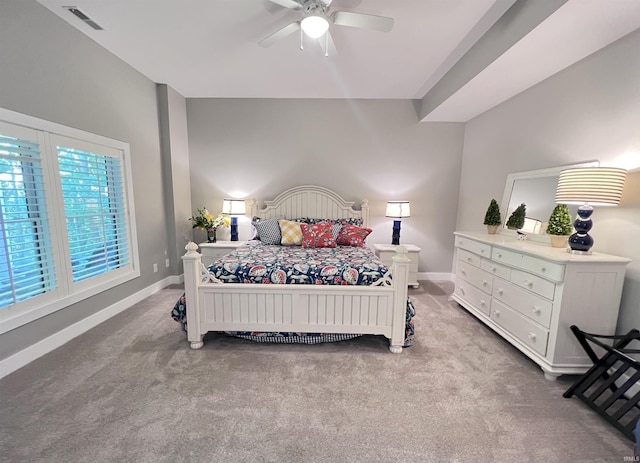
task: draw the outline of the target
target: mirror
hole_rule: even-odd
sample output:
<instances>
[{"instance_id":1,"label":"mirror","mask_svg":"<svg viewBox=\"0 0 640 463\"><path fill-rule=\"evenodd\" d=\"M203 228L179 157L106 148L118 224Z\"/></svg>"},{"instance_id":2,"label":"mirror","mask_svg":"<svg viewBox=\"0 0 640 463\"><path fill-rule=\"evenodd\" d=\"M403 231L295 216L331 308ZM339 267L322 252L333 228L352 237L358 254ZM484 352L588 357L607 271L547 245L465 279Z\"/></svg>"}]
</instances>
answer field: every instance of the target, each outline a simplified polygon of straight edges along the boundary
<instances>
[{"instance_id":1,"label":"mirror","mask_svg":"<svg viewBox=\"0 0 640 463\"><path fill-rule=\"evenodd\" d=\"M522 230L529 234L531 239L539 241L549 241L549 237L545 234L546 225L555 205L555 195L560 172L564 169L572 167L597 165L600 163L592 161L583 163L536 170L512 173L507 176L503 197L500 207L503 223L507 221L515 209L523 202L526 206L526 216L525 225ZM515 231L502 227L499 233L516 235ZM577 206L569 206L571 216L575 217L577 210Z\"/></svg>"}]
</instances>

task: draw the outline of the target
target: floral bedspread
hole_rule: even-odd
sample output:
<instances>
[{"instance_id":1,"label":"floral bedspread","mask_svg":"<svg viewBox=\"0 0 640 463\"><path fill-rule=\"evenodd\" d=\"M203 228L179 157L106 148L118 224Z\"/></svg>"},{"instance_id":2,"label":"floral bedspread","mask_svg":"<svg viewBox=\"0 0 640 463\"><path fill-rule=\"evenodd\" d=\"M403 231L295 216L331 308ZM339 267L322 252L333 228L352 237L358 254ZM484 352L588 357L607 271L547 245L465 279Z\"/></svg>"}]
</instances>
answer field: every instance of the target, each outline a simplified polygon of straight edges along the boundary
<instances>
[{"instance_id":1,"label":"floral bedspread","mask_svg":"<svg viewBox=\"0 0 640 463\"><path fill-rule=\"evenodd\" d=\"M335 248L305 248L297 246L265 245L257 241L251 241L214 263L209 268L214 276L226 283L273 283L339 285L370 285L385 275L389 269L381 262L370 248L364 247L339 246Z\"/></svg>"},{"instance_id":2,"label":"floral bedspread","mask_svg":"<svg viewBox=\"0 0 640 463\"><path fill-rule=\"evenodd\" d=\"M226 256L214 262L209 268L215 277L226 283L249 283L268 284L273 283L339 285L370 285L384 276L389 270L368 247L339 246L335 248L303 248L298 246L265 245L257 241L251 241ZM359 336L358 334L304 333L272 332L229 332L227 334L259 342L294 343L311 344L344 340ZM186 312L186 301L184 293L172 308L171 317L181 323L185 332L187 327ZM413 305L409 299L407 303L405 347L412 345L414 334L414 324L412 319L415 314Z\"/></svg>"}]
</instances>

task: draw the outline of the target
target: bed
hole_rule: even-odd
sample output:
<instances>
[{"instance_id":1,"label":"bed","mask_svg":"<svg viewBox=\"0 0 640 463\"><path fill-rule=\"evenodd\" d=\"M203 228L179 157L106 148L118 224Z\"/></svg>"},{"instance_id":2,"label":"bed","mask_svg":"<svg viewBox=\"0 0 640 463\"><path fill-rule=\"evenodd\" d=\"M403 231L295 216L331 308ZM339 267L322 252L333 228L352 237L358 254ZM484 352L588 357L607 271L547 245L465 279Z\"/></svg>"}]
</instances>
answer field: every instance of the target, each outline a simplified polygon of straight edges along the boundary
<instances>
[{"instance_id":1,"label":"bed","mask_svg":"<svg viewBox=\"0 0 640 463\"><path fill-rule=\"evenodd\" d=\"M400 353L405 342L408 293L407 287L410 261L403 246L398 246L390 269L369 267L370 272L342 268L327 270L323 276L339 279L328 284L327 280L312 284L305 280L314 257L305 257L297 271L272 270L269 274L259 265L254 265L235 277L230 277L239 268L228 268L226 273L221 272L226 262L216 262L209 269L203 265L195 243L189 242L185 248L188 252L182 257L184 264L187 338L192 349L201 349L204 335L211 331L236 332L266 332L324 333L339 335L366 334L383 335L389 339L389 348L392 353ZM249 203L250 217L259 217L263 224L283 219L299 222L303 218L312 218L309 223L328 222L332 225L358 223L364 228L368 225L369 208L366 200L355 210L353 202L348 202L331 190L319 186L305 185L286 190L271 201L265 201L262 208L255 199ZM262 244L251 243L234 251L240 254L250 252L252 247L266 252L266 248L259 248ZM234 267L233 257L226 264L230 267Z\"/></svg>"}]
</instances>

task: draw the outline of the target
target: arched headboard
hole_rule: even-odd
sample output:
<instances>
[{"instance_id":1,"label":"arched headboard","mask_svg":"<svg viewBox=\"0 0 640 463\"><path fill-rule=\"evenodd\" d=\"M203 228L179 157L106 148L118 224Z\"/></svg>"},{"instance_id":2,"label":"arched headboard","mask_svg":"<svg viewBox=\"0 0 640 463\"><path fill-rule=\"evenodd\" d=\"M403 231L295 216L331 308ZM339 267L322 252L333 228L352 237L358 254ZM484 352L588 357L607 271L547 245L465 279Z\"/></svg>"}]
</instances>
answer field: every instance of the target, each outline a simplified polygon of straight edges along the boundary
<instances>
[{"instance_id":1,"label":"arched headboard","mask_svg":"<svg viewBox=\"0 0 640 463\"><path fill-rule=\"evenodd\" d=\"M359 210L353 208L354 202L345 201L341 196L329 189L313 185L304 185L291 188L281 193L274 199L270 201L264 201L265 207L260 209L257 200L251 200L249 209L252 218L256 216L262 219L267 219L284 216L289 219L301 217L326 219L361 218L364 226L367 226L369 217L369 208L367 200L363 200Z\"/></svg>"}]
</instances>

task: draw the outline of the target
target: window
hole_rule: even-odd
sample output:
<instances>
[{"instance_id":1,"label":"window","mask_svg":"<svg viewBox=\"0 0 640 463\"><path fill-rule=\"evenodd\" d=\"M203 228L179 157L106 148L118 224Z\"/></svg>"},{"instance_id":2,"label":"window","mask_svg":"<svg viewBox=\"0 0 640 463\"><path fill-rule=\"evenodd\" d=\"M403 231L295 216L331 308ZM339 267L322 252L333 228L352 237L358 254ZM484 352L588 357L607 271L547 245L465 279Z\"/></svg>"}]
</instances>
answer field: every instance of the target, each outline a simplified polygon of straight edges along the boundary
<instances>
[{"instance_id":1,"label":"window","mask_svg":"<svg viewBox=\"0 0 640 463\"><path fill-rule=\"evenodd\" d=\"M7 135L10 131L17 135L18 130L4 130L0 130L0 208L2 212L0 216L0 307L6 307L42 294L55 287L55 278L53 260L51 253L49 226L46 210L43 175L38 142Z\"/></svg>"},{"instance_id":2,"label":"window","mask_svg":"<svg viewBox=\"0 0 640 463\"><path fill-rule=\"evenodd\" d=\"M128 144L0 109L0 333L16 327L128 280L139 276L131 187Z\"/></svg>"}]
</instances>

